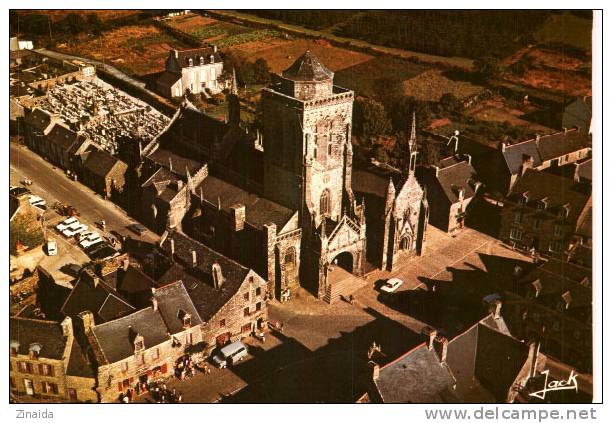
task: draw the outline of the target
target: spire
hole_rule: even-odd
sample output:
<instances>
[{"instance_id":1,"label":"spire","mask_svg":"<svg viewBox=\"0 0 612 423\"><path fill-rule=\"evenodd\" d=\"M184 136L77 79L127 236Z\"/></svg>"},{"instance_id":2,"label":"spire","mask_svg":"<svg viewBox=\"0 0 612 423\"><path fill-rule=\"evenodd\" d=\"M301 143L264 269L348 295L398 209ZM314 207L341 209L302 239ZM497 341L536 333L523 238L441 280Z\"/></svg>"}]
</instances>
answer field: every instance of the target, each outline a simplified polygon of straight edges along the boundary
<instances>
[{"instance_id":1,"label":"spire","mask_svg":"<svg viewBox=\"0 0 612 423\"><path fill-rule=\"evenodd\" d=\"M410 153L412 153L416 147L416 113L417 112L413 111L412 118L411 132L410 134L409 141L409 145Z\"/></svg>"},{"instance_id":2,"label":"spire","mask_svg":"<svg viewBox=\"0 0 612 423\"><path fill-rule=\"evenodd\" d=\"M237 80L236 76L235 67L233 67L232 72L232 81L231 94L236 95L238 95L238 89Z\"/></svg>"}]
</instances>

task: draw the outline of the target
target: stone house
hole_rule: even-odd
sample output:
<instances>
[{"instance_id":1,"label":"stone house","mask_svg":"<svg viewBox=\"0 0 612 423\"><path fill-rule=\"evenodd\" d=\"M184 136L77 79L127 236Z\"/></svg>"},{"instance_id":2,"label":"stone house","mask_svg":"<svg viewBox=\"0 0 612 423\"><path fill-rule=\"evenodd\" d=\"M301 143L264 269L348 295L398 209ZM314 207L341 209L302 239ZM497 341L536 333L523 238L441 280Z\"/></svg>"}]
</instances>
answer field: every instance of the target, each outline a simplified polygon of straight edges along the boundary
<instances>
[{"instance_id":1,"label":"stone house","mask_svg":"<svg viewBox=\"0 0 612 423\"><path fill-rule=\"evenodd\" d=\"M505 196L510 191L518 179L524 174L527 169L534 169L538 170L553 169L585 159L591 155L592 145L589 135L584 131L574 128L548 135L536 136L536 138L509 145L500 142L500 148L491 159L492 166L481 166L479 175L486 184L490 191L495 190Z\"/></svg>"},{"instance_id":2,"label":"stone house","mask_svg":"<svg viewBox=\"0 0 612 423\"><path fill-rule=\"evenodd\" d=\"M588 206L590 195L590 189L586 190L580 184L576 184L572 179L546 172L528 169L515 184L510 193L504 200L501 216L501 226L499 238L504 242L516 248L540 254L558 257L563 256L569 249L576 233L586 215L584 211Z\"/></svg>"},{"instance_id":3,"label":"stone house","mask_svg":"<svg viewBox=\"0 0 612 423\"><path fill-rule=\"evenodd\" d=\"M97 402L97 395L94 389L95 385L95 380L91 365L87 360L75 338L71 319L67 317L61 322L11 317L9 325L10 339L10 385L11 393L17 397L31 397L37 401L84 402Z\"/></svg>"},{"instance_id":4,"label":"stone house","mask_svg":"<svg viewBox=\"0 0 612 423\"><path fill-rule=\"evenodd\" d=\"M43 109L36 107L30 108L25 108L24 124L25 140L27 146L34 151L44 156L45 154L45 136L51 131L55 124L61 122L60 116L49 112Z\"/></svg>"},{"instance_id":5,"label":"stone house","mask_svg":"<svg viewBox=\"0 0 612 423\"><path fill-rule=\"evenodd\" d=\"M161 377L173 376L175 362L185 354L186 349L201 342L202 338L200 327L202 322L182 282L180 281L158 288L151 288L151 305L127 315L107 322L96 324L93 313L86 311L79 314L84 335L87 337L90 351L96 363L97 389L101 402L113 402L118 400L120 394L135 389L138 382L146 382Z\"/></svg>"},{"instance_id":6,"label":"stone house","mask_svg":"<svg viewBox=\"0 0 612 423\"><path fill-rule=\"evenodd\" d=\"M430 223L442 230L449 233L464 228L466 216L469 212L469 205L481 184L477 181L476 172L471 164L471 158L468 154L466 158L457 158L453 157L440 161L440 166L432 166L421 169L423 183L427 188L428 203L430 208L429 219Z\"/></svg>"},{"instance_id":7,"label":"stone house","mask_svg":"<svg viewBox=\"0 0 612 423\"><path fill-rule=\"evenodd\" d=\"M81 181L99 194L106 198L111 198L113 195L122 194L125 184L125 175L128 168L127 164L103 150L93 149L88 155L81 172Z\"/></svg>"},{"instance_id":8,"label":"stone house","mask_svg":"<svg viewBox=\"0 0 612 423\"><path fill-rule=\"evenodd\" d=\"M542 352L584 372L591 373L593 360L592 333L592 273L590 269L561 260L551 259L528 272L522 272L517 278L516 282L504 292L505 311L504 316L513 335L522 340L541 342Z\"/></svg>"},{"instance_id":9,"label":"stone house","mask_svg":"<svg viewBox=\"0 0 612 423\"><path fill-rule=\"evenodd\" d=\"M182 281L202 320L202 340L208 352L217 347L249 335L257 328L263 328L267 321L267 309L268 285L264 279L251 269L245 267L179 232L170 231L162 237L160 248L164 255L155 260L159 267L155 272L160 274L157 282L163 284Z\"/></svg>"},{"instance_id":10,"label":"stone house","mask_svg":"<svg viewBox=\"0 0 612 423\"><path fill-rule=\"evenodd\" d=\"M223 72L223 60L216 46L205 47L185 50L171 50L165 63L165 71L157 78L157 88L160 93L166 97L182 97L188 92L195 94L208 91L214 95L226 87L216 81Z\"/></svg>"}]
</instances>

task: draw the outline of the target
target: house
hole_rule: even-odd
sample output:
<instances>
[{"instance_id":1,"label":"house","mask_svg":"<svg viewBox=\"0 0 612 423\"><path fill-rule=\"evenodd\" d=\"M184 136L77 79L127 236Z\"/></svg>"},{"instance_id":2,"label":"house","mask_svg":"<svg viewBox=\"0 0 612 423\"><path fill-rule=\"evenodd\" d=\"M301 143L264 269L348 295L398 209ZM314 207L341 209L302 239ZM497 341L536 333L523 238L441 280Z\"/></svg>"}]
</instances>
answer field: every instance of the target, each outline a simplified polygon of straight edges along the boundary
<instances>
[{"instance_id":1,"label":"house","mask_svg":"<svg viewBox=\"0 0 612 423\"><path fill-rule=\"evenodd\" d=\"M162 237L160 248L164 255L157 260L159 268L155 270L161 275L157 280L160 285L182 281L202 321L202 339L208 351L249 335L256 329L265 327L267 320L268 285L265 280L251 269L247 268L177 231L170 231Z\"/></svg>"},{"instance_id":2,"label":"house","mask_svg":"<svg viewBox=\"0 0 612 423\"><path fill-rule=\"evenodd\" d=\"M591 373L593 360L592 337L592 270L563 260L551 259L532 270L519 276L515 284L504 292L504 316L513 335L520 339L541 342L541 351L580 371Z\"/></svg>"},{"instance_id":3,"label":"house","mask_svg":"<svg viewBox=\"0 0 612 423\"><path fill-rule=\"evenodd\" d=\"M592 184L592 157L587 159L576 162L575 166L574 179L576 182L588 184Z\"/></svg>"},{"instance_id":4,"label":"house","mask_svg":"<svg viewBox=\"0 0 612 423\"><path fill-rule=\"evenodd\" d=\"M527 345L510 336L506 331L504 323L498 308L495 313L486 317L452 339L448 339L429 326L424 329L427 340L393 361L381 367L374 361L370 361L373 376L366 396L372 403L512 403L518 392L517 387L524 386L543 364L543 356L539 353L537 342Z\"/></svg>"},{"instance_id":5,"label":"house","mask_svg":"<svg viewBox=\"0 0 612 423\"><path fill-rule=\"evenodd\" d=\"M587 133L591 133L592 117L592 96L582 96L584 97L579 97L565 106L562 117L562 128L571 128L576 127Z\"/></svg>"},{"instance_id":6,"label":"house","mask_svg":"<svg viewBox=\"0 0 612 423\"><path fill-rule=\"evenodd\" d=\"M9 325L10 349L10 387L12 395L18 398L23 397L31 397L30 401L89 402L97 402L97 395L94 389L95 385L95 380L92 368L75 337L71 318L67 317L60 322L15 317L11 317ZM24 398L19 402L27 400Z\"/></svg>"},{"instance_id":7,"label":"house","mask_svg":"<svg viewBox=\"0 0 612 423\"><path fill-rule=\"evenodd\" d=\"M550 173L527 169L523 175L514 185L509 195L504 200L501 215L500 239L515 248L535 253L560 257L567 252L584 217L583 213L588 206L591 191L585 189L568 178Z\"/></svg>"},{"instance_id":8,"label":"house","mask_svg":"<svg viewBox=\"0 0 612 423\"><path fill-rule=\"evenodd\" d=\"M81 179L82 182L90 187L105 198L111 198L113 195L122 193L125 185L125 175L128 168L127 164L103 150L93 149L89 154L83 165Z\"/></svg>"},{"instance_id":9,"label":"house","mask_svg":"<svg viewBox=\"0 0 612 423\"><path fill-rule=\"evenodd\" d=\"M157 78L157 88L160 93L166 97L181 97L188 93L196 94L207 92L214 94L218 93L227 87L220 85L217 80L223 72L223 60L216 46L211 46L185 50L171 50L165 63L165 71Z\"/></svg>"},{"instance_id":10,"label":"house","mask_svg":"<svg viewBox=\"0 0 612 423\"><path fill-rule=\"evenodd\" d=\"M30 194L25 193L18 195L9 195L9 228L10 232L9 243L9 248L10 254L22 253L26 250L31 250L43 244L45 239L44 234L42 217L43 211L37 207L31 205L29 201Z\"/></svg>"},{"instance_id":11,"label":"house","mask_svg":"<svg viewBox=\"0 0 612 423\"><path fill-rule=\"evenodd\" d=\"M540 170L557 168L590 157L592 147L590 138L586 132L579 129L566 129L566 130L548 135L538 136L533 139L509 145L502 143L495 159L500 164L492 169L493 175L488 176L489 180L483 180L491 188L495 188L503 195L509 192L520 177L524 174L527 169L533 169Z\"/></svg>"},{"instance_id":12,"label":"house","mask_svg":"<svg viewBox=\"0 0 612 423\"><path fill-rule=\"evenodd\" d=\"M427 190L429 209L429 222L433 225L446 232L453 232L463 228L470 204L481 184L476 177L476 172L471 164L471 156L467 155L466 159L451 157L440 161L439 166L432 166L421 169L422 181Z\"/></svg>"}]
</instances>

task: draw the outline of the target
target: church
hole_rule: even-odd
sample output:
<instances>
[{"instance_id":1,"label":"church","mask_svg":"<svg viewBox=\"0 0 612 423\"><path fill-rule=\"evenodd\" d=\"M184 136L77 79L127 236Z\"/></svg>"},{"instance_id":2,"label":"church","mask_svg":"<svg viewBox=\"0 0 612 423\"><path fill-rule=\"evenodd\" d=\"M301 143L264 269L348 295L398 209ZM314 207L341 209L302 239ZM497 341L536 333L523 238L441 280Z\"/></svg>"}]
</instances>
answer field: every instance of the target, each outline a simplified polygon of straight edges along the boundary
<instances>
[{"instance_id":1,"label":"church","mask_svg":"<svg viewBox=\"0 0 612 423\"><path fill-rule=\"evenodd\" d=\"M332 281L331 274L336 268L360 277L376 267L391 270L402 260L421 253L428 219L428 206L425 193L414 175L417 160L416 123L413 117L405 168L397 173L376 169L354 169L351 137L354 91L334 85L334 74L308 50L277 78L275 82L262 90L263 130L250 134L240 126L240 105L235 74L228 100L228 118L223 122L206 115L185 100L164 132L147 145L141 145L138 171L143 181L140 215L143 221L161 233L168 229L179 230L238 262L252 268L268 281L270 298L279 298L298 287L303 287L319 298L329 301L342 287Z\"/></svg>"}]
</instances>

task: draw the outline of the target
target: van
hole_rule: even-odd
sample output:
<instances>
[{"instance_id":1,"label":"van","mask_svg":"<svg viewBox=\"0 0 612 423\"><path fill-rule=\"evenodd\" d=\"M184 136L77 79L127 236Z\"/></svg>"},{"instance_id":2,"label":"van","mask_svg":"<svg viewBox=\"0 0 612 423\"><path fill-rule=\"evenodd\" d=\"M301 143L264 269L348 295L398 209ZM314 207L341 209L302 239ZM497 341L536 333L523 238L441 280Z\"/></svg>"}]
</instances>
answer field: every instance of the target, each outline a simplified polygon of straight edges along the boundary
<instances>
[{"instance_id":1,"label":"van","mask_svg":"<svg viewBox=\"0 0 612 423\"><path fill-rule=\"evenodd\" d=\"M247 348L241 341L236 341L231 343L220 349L219 353L213 357L214 363L220 368L225 368L232 365L246 357L248 353Z\"/></svg>"},{"instance_id":2,"label":"van","mask_svg":"<svg viewBox=\"0 0 612 423\"><path fill-rule=\"evenodd\" d=\"M49 239L47 242L47 253L49 256L53 256L57 255L57 244L55 240L53 239Z\"/></svg>"}]
</instances>

